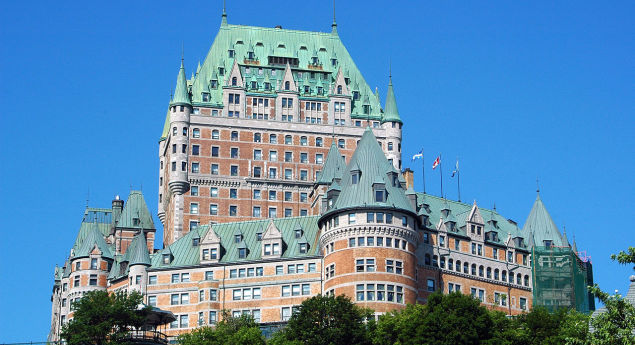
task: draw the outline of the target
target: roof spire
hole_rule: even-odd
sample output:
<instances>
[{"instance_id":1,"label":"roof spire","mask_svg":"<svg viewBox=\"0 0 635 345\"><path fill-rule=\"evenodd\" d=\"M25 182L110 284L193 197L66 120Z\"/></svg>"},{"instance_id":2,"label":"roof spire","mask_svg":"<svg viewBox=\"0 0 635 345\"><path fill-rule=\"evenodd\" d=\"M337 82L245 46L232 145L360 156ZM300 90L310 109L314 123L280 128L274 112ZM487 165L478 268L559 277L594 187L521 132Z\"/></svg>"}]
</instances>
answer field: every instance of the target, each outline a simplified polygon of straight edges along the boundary
<instances>
[{"instance_id":1,"label":"roof spire","mask_svg":"<svg viewBox=\"0 0 635 345\"><path fill-rule=\"evenodd\" d=\"M187 82L185 73L183 56L182 54L181 64L178 75L177 80L174 96L171 103L172 105L181 104L191 105L189 94L187 86Z\"/></svg>"},{"instance_id":2,"label":"roof spire","mask_svg":"<svg viewBox=\"0 0 635 345\"><path fill-rule=\"evenodd\" d=\"M226 26L227 24L226 4L226 2L227 1L223 0L223 9L222 13L221 26Z\"/></svg>"},{"instance_id":3,"label":"roof spire","mask_svg":"<svg viewBox=\"0 0 635 345\"><path fill-rule=\"evenodd\" d=\"M536 192L538 193L540 192L539 183L539 179L537 176L536 180L536 184L537 188Z\"/></svg>"},{"instance_id":4,"label":"roof spire","mask_svg":"<svg viewBox=\"0 0 635 345\"><path fill-rule=\"evenodd\" d=\"M333 0L333 17L332 30L332 34L338 35L337 34L337 28L335 12L335 0Z\"/></svg>"},{"instance_id":5,"label":"roof spire","mask_svg":"<svg viewBox=\"0 0 635 345\"><path fill-rule=\"evenodd\" d=\"M402 123L398 112L392 81L391 61L389 67L389 84L388 89L384 111L384 115L381 122L397 122Z\"/></svg>"}]
</instances>

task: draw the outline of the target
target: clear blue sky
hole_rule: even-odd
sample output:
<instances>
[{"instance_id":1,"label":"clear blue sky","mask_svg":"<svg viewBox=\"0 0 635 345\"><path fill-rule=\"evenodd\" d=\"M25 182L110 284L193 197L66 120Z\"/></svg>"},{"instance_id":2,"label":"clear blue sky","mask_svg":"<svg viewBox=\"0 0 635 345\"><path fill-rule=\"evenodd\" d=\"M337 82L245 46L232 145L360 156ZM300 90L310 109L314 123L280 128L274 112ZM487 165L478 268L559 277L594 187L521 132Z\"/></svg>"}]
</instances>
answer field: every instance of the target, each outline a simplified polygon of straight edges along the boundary
<instances>
[{"instance_id":1,"label":"clear blue sky","mask_svg":"<svg viewBox=\"0 0 635 345\"><path fill-rule=\"evenodd\" d=\"M555 222L593 258L595 279L605 290L626 292L631 269L609 261L609 255L635 243L632 206L635 120L634 70L634 1L587 2L451 1L337 1L337 19L340 36L371 87L378 86L384 100L390 59L399 111L405 123L403 154L406 167L411 156L425 146L428 192L439 194L438 173L430 171L432 156L443 153L446 196L456 198L456 186L448 175L455 156L461 159L462 200L489 207L495 203L499 212L523 224L535 199L536 177L540 178L541 195ZM127 195L131 186L143 189L152 213L156 214L158 167L157 141L162 128L170 90L174 87L183 43L188 76L209 49L220 25L221 1L134 1L102 2L6 1L0 14L0 99L3 134L0 138L0 215L3 238L0 242L0 342L45 341L50 323L52 276L55 264L62 264L76 235L90 189L90 206L108 207L115 194ZM332 16L331 1L291 1L261 2L228 0L229 23L329 32ZM420 187L420 163L413 167Z\"/></svg>"}]
</instances>

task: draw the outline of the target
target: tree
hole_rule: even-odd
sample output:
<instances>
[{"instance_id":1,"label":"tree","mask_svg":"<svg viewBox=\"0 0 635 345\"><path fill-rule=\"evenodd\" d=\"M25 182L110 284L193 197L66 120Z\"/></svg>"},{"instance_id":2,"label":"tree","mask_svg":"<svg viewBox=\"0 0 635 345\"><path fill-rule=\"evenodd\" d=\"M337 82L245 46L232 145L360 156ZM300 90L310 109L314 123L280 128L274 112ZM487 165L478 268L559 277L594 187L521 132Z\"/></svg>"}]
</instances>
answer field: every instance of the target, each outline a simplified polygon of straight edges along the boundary
<instances>
[{"instance_id":1,"label":"tree","mask_svg":"<svg viewBox=\"0 0 635 345\"><path fill-rule=\"evenodd\" d=\"M342 295L336 297L317 295L302 302L299 311L293 315L284 329L276 333L271 340L271 344L296 344L319 345L337 345L366 344L370 343L368 335L374 324L372 320L365 323L373 313L369 310L357 307L349 298Z\"/></svg>"},{"instance_id":2,"label":"tree","mask_svg":"<svg viewBox=\"0 0 635 345\"><path fill-rule=\"evenodd\" d=\"M514 343L520 345L547 344L545 345L568 344L585 344L587 339L588 331L588 315L578 312L573 309L562 308L552 312L544 307L535 307L528 313L519 315L512 323L512 327L515 331Z\"/></svg>"},{"instance_id":3,"label":"tree","mask_svg":"<svg viewBox=\"0 0 635 345\"><path fill-rule=\"evenodd\" d=\"M618 294L611 295L601 290L599 286L596 284L588 289L604 304L605 311L599 313L591 318L591 325L594 330L590 337L591 344L635 344L635 307ZM627 252L621 251L620 253L611 255L611 259L617 261L621 264L635 264L635 247L629 247Z\"/></svg>"},{"instance_id":4,"label":"tree","mask_svg":"<svg viewBox=\"0 0 635 345\"><path fill-rule=\"evenodd\" d=\"M508 322L503 315L488 311L485 307L480 305L480 301L470 296L459 293L444 295L440 292L436 292L429 296L427 304L423 305L408 305L405 310L392 312L380 317L376 330L373 335L373 344L380 345L398 344L402 345L413 344L436 344L441 345L448 344L500 344L511 343L504 338L508 336Z\"/></svg>"},{"instance_id":5,"label":"tree","mask_svg":"<svg viewBox=\"0 0 635 345\"><path fill-rule=\"evenodd\" d=\"M131 329L140 327L144 321L149 307L141 310L136 310L143 299L137 291L128 295L124 292L114 293L109 293L105 291L90 291L72 305L73 318L62 327L61 337L70 345L83 345L87 344L104 345L113 345L128 344L126 339Z\"/></svg>"},{"instance_id":6,"label":"tree","mask_svg":"<svg viewBox=\"0 0 635 345\"><path fill-rule=\"evenodd\" d=\"M253 317L246 315L242 315L239 317L232 317L225 309L222 313L222 319L214 328L210 327L203 327L196 329L189 333L181 334L178 339L178 343L182 345L226 345L224 344L239 345L266 344L261 332Z\"/></svg>"}]
</instances>

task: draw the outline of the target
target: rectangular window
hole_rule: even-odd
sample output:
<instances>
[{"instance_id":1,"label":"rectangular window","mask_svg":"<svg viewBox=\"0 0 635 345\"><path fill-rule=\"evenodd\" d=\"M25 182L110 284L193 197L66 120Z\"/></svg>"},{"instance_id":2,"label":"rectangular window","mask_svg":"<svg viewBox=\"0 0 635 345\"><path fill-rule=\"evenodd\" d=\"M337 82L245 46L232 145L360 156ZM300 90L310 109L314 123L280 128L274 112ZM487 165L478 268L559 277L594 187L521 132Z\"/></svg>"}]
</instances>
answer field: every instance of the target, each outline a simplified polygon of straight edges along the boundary
<instances>
[{"instance_id":1,"label":"rectangular window","mask_svg":"<svg viewBox=\"0 0 635 345\"><path fill-rule=\"evenodd\" d=\"M308 266L308 272L316 272L316 264L314 263L309 263Z\"/></svg>"},{"instance_id":2,"label":"rectangular window","mask_svg":"<svg viewBox=\"0 0 635 345\"><path fill-rule=\"evenodd\" d=\"M237 206L233 205L230 205L229 210L229 215L232 216L236 216L237 214Z\"/></svg>"},{"instance_id":3,"label":"rectangular window","mask_svg":"<svg viewBox=\"0 0 635 345\"><path fill-rule=\"evenodd\" d=\"M220 150L218 146L212 146L211 149L211 156L214 157L219 157L219 150Z\"/></svg>"},{"instance_id":4,"label":"rectangular window","mask_svg":"<svg viewBox=\"0 0 635 345\"><path fill-rule=\"evenodd\" d=\"M211 164L211 174L214 175L218 175L219 173L219 168L218 164Z\"/></svg>"},{"instance_id":5,"label":"rectangular window","mask_svg":"<svg viewBox=\"0 0 635 345\"><path fill-rule=\"evenodd\" d=\"M178 274L172 274L171 277L171 283L179 283L180 281L180 275Z\"/></svg>"},{"instance_id":6,"label":"rectangular window","mask_svg":"<svg viewBox=\"0 0 635 345\"><path fill-rule=\"evenodd\" d=\"M198 203L191 203L190 206L190 213L193 214L198 214Z\"/></svg>"},{"instance_id":7,"label":"rectangular window","mask_svg":"<svg viewBox=\"0 0 635 345\"><path fill-rule=\"evenodd\" d=\"M194 155L198 156L199 154L200 149L199 145L192 145L192 155Z\"/></svg>"},{"instance_id":8,"label":"rectangular window","mask_svg":"<svg viewBox=\"0 0 635 345\"><path fill-rule=\"evenodd\" d=\"M193 162L191 168L192 173L199 173L200 171L200 166L198 162Z\"/></svg>"},{"instance_id":9,"label":"rectangular window","mask_svg":"<svg viewBox=\"0 0 635 345\"><path fill-rule=\"evenodd\" d=\"M148 296L148 305L155 307L157 304L157 296Z\"/></svg>"},{"instance_id":10,"label":"rectangular window","mask_svg":"<svg viewBox=\"0 0 635 345\"><path fill-rule=\"evenodd\" d=\"M261 208L259 206L255 206L253 207L252 216L255 217L261 217Z\"/></svg>"},{"instance_id":11,"label":"rectangular window","mask_svg":"<svg viewBox=\"0 0 635 345\"><path fill-rule=\"evenodd\" d=\"M97 284L97 275L95 274L91 274L89 280L89 285L92 286L96 286ZM139 281L138 285L140 282L140 276L137 276Z\"/></svg>"},{"instance_id":12,"label":"rectangular window","mask_svg":"<svg viewBox=\"0 0 635 345\"><path fill-rule=\"evenodd\" d=\"M348 216L348 224L355 224L355 220L356 216L355 213L349 213Z\"/></svg>"},{"instance_id":13,"label":"rectangular window","mask_svg":"<svg viewBox=\"0 0 635 345\"><path fill-rule=\"evenodd\" d=\"M238 166L236 165L231 165L230 168L230 175L233 176L238 176Z\"/></svg>"},{"instance_id":14,"label":"rectangular window","mask_svg":"<svg viewBox=\"0 0 635 345\"><path fill-rule=\"evenodd\" d=\"M268 217L271 218L276 218L277 216L277 208L275 207L270 207L268 211Z\"/></svg>"},{"instance_id":15,"label":"rectangular window","mask_svg":"<svg viewBox=\"0 0 635 345\"><path fill-rule=\"evenodd\" d=\"M277 267L276 265L276 275L282 275L283 273L283 267L282 265L278 265Z\"/></svg>"},{"instance_id":16,"label":"rectangular window","mask_svg":"<svg viewBox=\"0 0 635 345\"><path fill-rule=\"evenodd\" d=\"M435 290L435 281L432 279L427 279L427 291L432 292L436 291Z\"/></svg>"},{"instance_id":17,"label":"rectangular window","mask_svg":"<svg viewBox=\"0 0 635 345\"><path fill-rule=\"evenodd\" d=\"M455 238L454 244L455 242L455 247L453 248L457 251L460 251L460 240L456 239Z\"/></svg>"},{"instance_id":18,"label":"rectangular window","mask_svg":"<svg viewBox=\"0 0 635 345\"><path fill-rule=\"evenodd\" d=\"M97 269L97 260L99 259L95 258L91 258L91 261L90 268L94 270L95 269Z\"/></svg>"},{"instance_id":19,"label":"rectangular window","mask_svg":"<svg viewBox=\"0 0 635 345\"><path fill-rule=\"evenodd\" d=\"M157 284L157 276L155 275L150 275L148 278L148 283L149 285L153 285Z\"/></svg>"}]
</instances>

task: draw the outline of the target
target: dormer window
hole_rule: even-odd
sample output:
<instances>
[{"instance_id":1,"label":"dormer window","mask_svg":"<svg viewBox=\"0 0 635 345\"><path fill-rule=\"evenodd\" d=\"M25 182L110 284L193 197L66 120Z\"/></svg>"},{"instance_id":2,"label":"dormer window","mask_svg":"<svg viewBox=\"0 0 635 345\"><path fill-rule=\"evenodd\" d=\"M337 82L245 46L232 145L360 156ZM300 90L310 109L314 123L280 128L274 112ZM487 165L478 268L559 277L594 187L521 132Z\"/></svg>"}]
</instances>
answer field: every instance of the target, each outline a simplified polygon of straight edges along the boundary
<instances>
[{"instance_id":1,"label":"dormer window","mask_svg":"<svg viewBox=\"0 0 635 345\"><path fill-rule=\"evenodd\" d=\"M360 96L360 93L357 91L353 91L352 94L353 96L353 100L359 100Z\"/></svg>"},{"instance_id":2,"label":"dormer window","mask_svg":"<svg viewBox=\"0 0 635 345\"><path fill-rule=\"evenodd\" d=\"M168 252L168 254L163 254L162 257L162 263L165 264L169 264L171 260L171 256Z\"/></svg>"},{"instance_id":3,"label":"dormer window","mask_svg":"<svg viewBox=\"0 0 635 345\"><path fill-rule=\"evenodd\" d=\"M317 87L317 93L318 95L322 95L323 93L323 87Z\"/></svg>"},{"instance_id":4,"label":"dormer window","mask_svg":"<svg viewBox=\"0 0 635 345\"><path fill-rule=\"evenodd\" d=\"M255 59L255 55L254 52L248 52L248 58L249 60L253 60Z\"/></svg>"},{"instance_id":5,"label":"dormer window","mask_svg":"<svg viewBox=\"0 0 635 345\"><path fill-rule=\"evenodd\" d=\"M312 64L314 65L318 65L318 57L312 57Z\"/></svg>"},{"instance_id":6,"label":"dormer window","mask_svg":"<svg viewBox=\"0 0 635 345\"><path fill-rule=\"evenodd\" d=\"M257 241L262 241L262 232L258 232L257 234L256 232L256 237Z\"/></svg>"},{"instance_id":7,"label":"dormer window","mask_svg":"<svg viewBox=\"0 0 635 345\"><path fill-rule=\"evenodd\" d=\"M385 202L386 200L386 193L384 189L376 189L375 192L375 201L378 202Z\"/></svg>"},{"instance_id":8,"label":"dormer window","mask_svg":"<svg viewBox=\"0 0 635 345\"><path fill-rule=\"evenodd\" d=\"M300 229L296 229L295 231L294 229L294 234L296 239L300 238L302 235L302 230Z\"/></svg>"},{"instance_id":9,"label":"dormer window","mask_svg":"<svg viewBox=\"0 0 635 345\"><path fill-rule=\"evenodd\" d=\"M337 91L336 93L340 95L342 94L342 86L340 85L337 86Z\"/></svg>"},{"instance_id":10,"label":"dormer window","mask_svg":"<svg viewBox=\"0 0 635 345\"><path fill-rule=\"evenodd\" d=\"M140 224L140 219L138 218L133 218L133 226L139 226Z\"/></svg>"},{"instance_id":11,"label":"dormer window","mask_svg":"<svg viewBox=\"0 0 635 345\"><path fill-rule=\"evenodd\" d=\"M362 106L363 112L363 114L369 114L370 112L370 105L364 105Z\"/></svg>"},{"instance_id":12,"label":"dormer window","mask_svg":"<svg viewBox=\"0 0 635 345\"><path fill-rule=\"evenodd\" d=\"M348 85L350 84L350 78L345 78L345 84Z\"/></svg>"},{"instance_id":13,"label":"dormer window","mask_svg":"<svg viewBox=\"0 0 635 345\"><path fill-rule=\"evenodd\" d=\"M219 67L219 75L222 76L224 75L225 69L224 67Z\"/></svg>"},{"instance_id":14,"label":"dormer window","mask_svg":"<svg viewBox=\"0 0 635 345\"><path fill-rule=\"evenodd\" d=\"M240 259L243 259L247 257L247 249L245 248L239 248L238 251L238 255Z\"/></svg>"},{"instance_id":15,"label":"dormer window","mask_svg":"<svg viewBox=\"0 0 635 345\"><path fill-rule=\"evenodd\" d=\"M251 88L253 89L257 89L257 83L256 81L252 81L251 84Z\"/></svg>"},{"instance_id":16,"label":"dormer window","mask_svg":"<svg viewBox=\"0 0 635 345\"><path fill-rule=\"evenodd\" d=\"M228 49L228 54L229 58L233 58L235 55L235 51L230 49L229 51Z\"/></svg>"},{"instance_id":17,"label":"dormer window","mask_svg":"<svg viewBox=\"0 0 635 345\"><path fill-rule=\"evenodd\" d=\"M306 253L307 253L308 246L307 243L300 243L299 246L299 253L303 254Z\"/></svg>"},{"instance_id":18,"label":"dormer window","mask_svg":"<svg viewBox=\"0 0 635 345\"><path fill-rule=\"evenodd\" d=\"M234 242L236 243L240 243L242 239L242 235L238 234L234 235Z\"/></svg>"},{"instance_id":19,"label":"dormer window","mask_svg":"<svg viewBox=\"0 0 635 345\"><path fill-rule=\"evenodd\" d=\"M337 59L333 58L332 57L331 62L332 66L336 66L337 64Z\"/></svg>"},{"instance_id":20,"label":"dormer window","mask_svg":"<svg viewBox=\"0 0 635 345\"><path fill-rule=\"evenodd\" d=\"M310 86L304 86L304 93L310 93Z\"/></svg>"},{"instance_id":21,"label":"dormer window","mask_svg":"<svg viewBox=\"0 0 635 345\"><path fill-rule=\"evenodd\" d=\"M233 86L237 86L237 77L232 77L231 84Z\"/></svg>"},{"instance_id":22,"label":"dormer window","mask_svg":"<svg viewBox=\"0 0 635 345\"><path fill-rule=\"evenodd\" d=\"M264 85L264 89L266 90L270 90L271 86L269 85L272 85L268 82L265 82Z\"/></svg>"},{"instance_id":23,"label":"dormer window","mask_svg":"<svg viewBox=\"0 0 635 345\"><path fill-rule=\"evenodd\" d=\"M553 245L553 241L551 240L544 240L544 244L546 248L551 248Z\"/></svg>"},{"instance_id":24,"label":"dormer window","mask_svg":"<svg viewBox=\"0 0 635 345\"><path fill-rule=\"evenodd\" d=\"M284 88L286 90L290 90L290 83L289 81L285 81Z\"/></svg>"},{"instance_id":25,"label":"dormer window","mask_svg":"<svg viewBox=\"0 0 635 345\"><path fill-rule=\"evenodd\" d=\"M196 247L197 246L198 246L200 242L200 238L193 238L192 241L192 246Z\"/></svg>"},{"instance_id":26,"label":"dormer window","mask_svg":"<svg viewBox=\"0 0 635 345\"><path fill-rule=\"evenodd\" d=\"M214 89L216 89L218 84L218 81L214 79L215 80L211 80L210 87Z\"/></svg>"}]
</instances>

